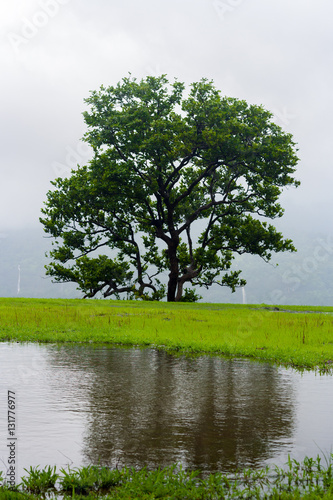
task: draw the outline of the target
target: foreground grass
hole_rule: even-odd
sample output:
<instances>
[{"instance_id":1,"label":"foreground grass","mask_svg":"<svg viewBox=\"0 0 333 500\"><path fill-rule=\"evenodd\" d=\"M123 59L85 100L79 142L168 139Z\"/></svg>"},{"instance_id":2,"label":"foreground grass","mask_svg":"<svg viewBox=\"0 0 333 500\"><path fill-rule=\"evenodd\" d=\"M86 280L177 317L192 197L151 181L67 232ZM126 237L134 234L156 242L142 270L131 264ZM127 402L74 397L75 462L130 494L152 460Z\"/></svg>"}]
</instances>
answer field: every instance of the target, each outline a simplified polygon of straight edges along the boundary
<instances>
[{"instance_id":1,"label":"foreground grass","mask_svg":"<svg viewBox=\"0 0 333 500\"><path fill-rule=\"evenodd\" d=\"M302 463L289 459L285 469L277 467L258 470L246 469L233 475L213 474L204 479L199 477L199 472L187 472L175 466L154 471L129 469L113 470L106 467L90 466L77 469L60 470L60 475L55 468L50 467L43 469L31 468L27 477L22 478L22 483L10 491L6 485L0 486L0 500L18 500L44 498L93 499L97 498L112 499L230 499L248 499L252 498L279 499L333 499L333 483L332 454L324 466L319 459L305 458Z\"/></svg>"},{"instance_id":2,"label":"foreground grass","mask_svg":"<svg viewBox=\"0 0 333 500\"><path fill-rule=\"evenodd\" d=\"M118 344L132 346L151 346L181 353L208 353L236 357L247 357L307 369L318 368L323 371L331 371L333 367L333 307L280 307L278 311L274 307L225 304L199 304L123 301L31 299L18 299L0 298L0 341L36 342L86 342Z\"/></svg>"}]
</instances>

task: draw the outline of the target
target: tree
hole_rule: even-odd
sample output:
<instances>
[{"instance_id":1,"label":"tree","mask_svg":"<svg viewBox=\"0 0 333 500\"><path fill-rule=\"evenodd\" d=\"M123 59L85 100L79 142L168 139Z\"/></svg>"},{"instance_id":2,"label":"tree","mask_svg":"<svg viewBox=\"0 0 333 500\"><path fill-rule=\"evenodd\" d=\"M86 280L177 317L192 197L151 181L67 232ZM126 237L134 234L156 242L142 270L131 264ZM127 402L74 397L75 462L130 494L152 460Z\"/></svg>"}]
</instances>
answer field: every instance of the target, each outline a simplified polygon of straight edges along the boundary
<instances>
[{"instance_id":1,"label":"tree","mask_svg":"<svg viewBox=\"0 0 333 500\"><path fill-rule=\"evenodd\" d=\"M49 275L59 282L76 282L86 297L94 297L99 291L106 297L126 293L128 298L161 299L166 295L168 301L193 300L197 297L193 289L183 289L186 284L210 287L214 282L232 289L245 284L238 271L232 271L231 266L235 253L257 254L268 262L272 252L295 251L291 240L284 240L282 234L264 220L283 216L283 210L278 202L283 187L300 183L292 177L298 160L292 136L272 122L272 114L261 106L248 105L245 101L222 96L210 81L203 79L187 88L180 82L169 83L165 76L148 78L138 81L129 76L113 87L102 87L85 100L91 110L83 113L88 129L83 139L93 148L94 156L87 166L79 166L68 178L59 178L52 182L54 188L48 192L41 220L45 230L55 241L50 256L53 260L46 268ZM98 254L102 246L109 250L103 255Z\"/></svg>"}]
</instances>

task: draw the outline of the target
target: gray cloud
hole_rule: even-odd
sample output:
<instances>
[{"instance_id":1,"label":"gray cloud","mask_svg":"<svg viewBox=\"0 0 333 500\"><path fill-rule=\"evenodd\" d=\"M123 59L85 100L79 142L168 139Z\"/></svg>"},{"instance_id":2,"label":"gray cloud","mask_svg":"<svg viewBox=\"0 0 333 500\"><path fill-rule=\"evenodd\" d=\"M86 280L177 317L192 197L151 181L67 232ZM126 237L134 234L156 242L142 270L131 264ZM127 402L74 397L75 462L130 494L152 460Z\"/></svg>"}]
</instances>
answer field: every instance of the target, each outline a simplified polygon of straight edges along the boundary
<instances>
[{"instance_id":1,"label":"gray cloud","mask_svg":"<svg viewBox=\"0 0 333 500\"><path fill-rule=\"evenodd\" d=\"M81 114L84 109L83 99L102 84L115 84L129 72L140 78L146 75L166 73L171 79L176 78L189 83L205 76L213 80L222 93L262 104L274 112L276 122L292 134L299 145L300 162L298 176L303 185L297 190L288 190L282 198L286 209L285 224L291 227L304 225L304 221L331 229L333 168L331 156L332 62L333 34L331 28L333 5L329 0L312 1L262 0L187 0L163 2L152 0L114 2L78 0L27 0L2 3L0 10L2 22L0 58L2 71L1 90L2 95L0 169L0 232L9 227L26 227L38 224L39 212L51 179L57 176L61 167L71 167L76 160L86 162L89 155L79 144L85 127Z\"/></svg>"}]
</instances>

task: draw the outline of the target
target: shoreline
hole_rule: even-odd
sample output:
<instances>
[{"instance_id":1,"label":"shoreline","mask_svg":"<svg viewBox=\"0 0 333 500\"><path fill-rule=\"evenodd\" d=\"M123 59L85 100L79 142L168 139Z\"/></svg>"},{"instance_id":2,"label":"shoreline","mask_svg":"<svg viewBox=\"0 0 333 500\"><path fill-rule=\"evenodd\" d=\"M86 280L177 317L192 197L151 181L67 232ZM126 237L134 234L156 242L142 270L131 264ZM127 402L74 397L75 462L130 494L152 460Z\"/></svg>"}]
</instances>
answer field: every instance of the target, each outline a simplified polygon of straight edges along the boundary
<instances>
[{"instance_id":1,"label":"shoreline","mask_svg":"<svg viewBox=\"0 0 333 500\"><path fill-rule=\"evenodd\" d=\"M333 373L333 307L285 306L202 303L176 303L72 299L46 299L0 298L0 342L77 343L147 347L161 349L178 354L193 355L217 355L229 357L243 357L291 367L301 370L318 370L325 373Z\"/></svg>"},{"instance_id":2,"label":"shoreline","mask_svg":"<svg viewBox=\"0 0 333 500\"><path fill-rule=\"evenodd\" d=\"M204 478L200 478L200 471L188 471L177 464L166 468L154 470L129 468L115 469L95 465L79 468L60 469L60 475L55 467L50 466L43 469L31 467L27 475L21 479L21 483L11 487L0 483L0 499L12 500L46 498L87 498L121 499L134 498L154 499L159 498L190 498L195 499L212 498L264 498L268 499L317 498L332 498L333 484L332 464L333 454L331 454L323 465L319 456L312 458L306 457L301 463L289 457L285 469L275 466L257 470L253 468L238 470L233 474L213 473ZM0 480L4 478L0 471Z\"/></svg>"}]
</instances>

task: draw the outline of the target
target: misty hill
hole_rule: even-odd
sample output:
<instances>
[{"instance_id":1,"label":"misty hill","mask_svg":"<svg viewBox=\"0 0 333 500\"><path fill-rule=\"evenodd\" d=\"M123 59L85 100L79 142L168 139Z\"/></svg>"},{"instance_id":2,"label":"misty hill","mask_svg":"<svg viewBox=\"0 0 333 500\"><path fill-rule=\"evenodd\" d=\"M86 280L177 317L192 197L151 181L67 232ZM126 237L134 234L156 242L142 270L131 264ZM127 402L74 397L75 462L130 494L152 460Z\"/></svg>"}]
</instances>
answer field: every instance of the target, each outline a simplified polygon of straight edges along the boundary
<instances>
[{"instance_id":1,"label":"misty hill","mask_svg":"<svg viewBox=\"0 0 333 500\"><path fill-rule=\"evenodd\" d=\"M44 254L51 249L51 240L44 235L42 228L38 229L7 231L0 234L0 297L7 297L55 298L70 298L81 297L80 293L76 291L76 286L72 284L53 284L50 278L45 276L45 271L44 266L48 261Z\"/></svg>"},{"instance_id":2,"label":"misty hill","mask_svg":"<svg viewBox=\"0 0 333 500\"><path fill-rule=\"evenodd\" d=\"M323 233L309 234L303 232L292 236L298 252L293 254L281 254L274 256L270 264L265 263L257 256L240 256L235 259L234 268L243 270L243 275L248 283L244 290L238 290L233 294L227 289L216 286L208 290L202 289L198 291L206 302L236 302L241 303L245 300L250 303L317 305L324 305L331 306L333 302L333 236ZM56 298L79 298L83 295L76 289L76 285L71 283L65 284L52 283L51 279L45 276L44 266L48 261L44 254L51 249L51 240L45 236L41 228L25 230L15 230L0 233L0 297L9 297Z\"/></svg>"}]
</instances>

